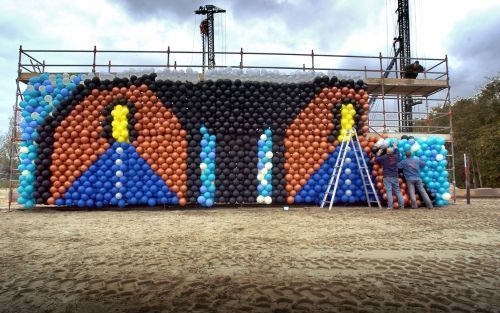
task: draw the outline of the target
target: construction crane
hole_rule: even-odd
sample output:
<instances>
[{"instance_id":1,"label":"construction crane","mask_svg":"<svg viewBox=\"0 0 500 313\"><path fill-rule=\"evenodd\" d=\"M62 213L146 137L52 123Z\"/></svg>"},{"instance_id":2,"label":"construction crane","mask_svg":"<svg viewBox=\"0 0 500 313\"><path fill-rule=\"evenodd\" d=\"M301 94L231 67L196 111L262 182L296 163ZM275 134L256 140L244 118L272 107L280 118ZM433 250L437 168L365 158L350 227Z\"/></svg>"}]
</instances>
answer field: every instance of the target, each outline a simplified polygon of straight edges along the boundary
<instances>
[{"instance_id":1,"label":"construction crane","mask_svg":"<svg viewBox=\"0 0 500 313\"><path fill-rule=\"evenodd\" d=\"M398 19L397 18L398 26L398 35L397 39L399 43L399 48L400 70L403 71L407 65L411 64L410 28L409 5L409 0L398 0L398 7L397 11ZM413 124L412 109L415 104L411 96L401 96L401 111L402 113L401 124L403 132L411 132Z\"/></svg>"},{"instance_id":2,"label":"construction crane","mask_svg":"<svg viewBox=\"0 0 500 313\"><path fill-rule=\"evenodd\" d=\"M206 5L204 6L200 6L198 10L195 11L196 14L201 15L205 15L206 17L200 24L200 31L202 38L203 52L202 59L203 71L204 71L206 63L205 55L208 54L208 69L215 68L215 53L214 49L215 45L214 40L214 14L220 13L224 13L227 11L218 7L213 5Z\"/></svg>"},{"instance_id":3,"label":"construction crane","mask_svg":"<svg viewBox=\"0 0 500 313\"><path fill-rule=\"evenodd\" d=\"M384 78L388 77L393 67L396 65L399 58L400 70L403 71L406 66L412 63L411 58L410 31L409 0L398 0L398 7L396 11L397 15L398 30L398 34L394 39L393 43L394 55L391 61L384 72ZM412 110L413 106L421 103L420 101L416 101L410 96L402 96L400 100L401 122L401 127L400 131L405 132L410 132L412 127ZM370 101L370 105L373 105L377 99L377 97L373 97ZM402 74L398 76L402 79ZM398 77L397 72L396 75Z\"/></svg>"}]
</instances>

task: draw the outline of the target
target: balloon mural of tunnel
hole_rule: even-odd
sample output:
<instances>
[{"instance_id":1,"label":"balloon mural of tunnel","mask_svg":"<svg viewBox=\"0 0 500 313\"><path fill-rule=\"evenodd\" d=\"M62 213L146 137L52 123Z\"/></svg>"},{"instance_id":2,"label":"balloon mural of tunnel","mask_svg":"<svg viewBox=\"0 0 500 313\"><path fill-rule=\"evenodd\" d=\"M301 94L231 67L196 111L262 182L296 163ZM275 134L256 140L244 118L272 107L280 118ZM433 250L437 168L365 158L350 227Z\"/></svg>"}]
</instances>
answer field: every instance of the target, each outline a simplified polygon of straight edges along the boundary
<instances>
[{"instance_id":1,"label":"balloon mural of tunnel","mask_svg":"<svg viewBox=\"0 0 500 313\"><path fill-rule=\"evenodd\" d=\"M39 204L91 207L139 205L176 205L197 204L209 207L215 204L258 203L319 203L338 155L335 149L347 129L356 128L367 160L387 139L364 137L368 130L368 95L363 81L340 80L335 77L319 76L308 82L286 83L223 79L193 82L161 80L154 74L101 80L97 77L83 80L80 75L43 74L31 79L21 104L23 116L20 171L19 203L29 208ZM401 140L401 152L410 149L428 165L422 170L422 176L437 205L445 205L449 199L446 165L446 152L439 138L418 139ZM337 203L360 203L365 201L357 168L351 160L343 170ZM380 182L381 167L368 161L380 191L385 194Z\"/></svg>"}]
</instances>

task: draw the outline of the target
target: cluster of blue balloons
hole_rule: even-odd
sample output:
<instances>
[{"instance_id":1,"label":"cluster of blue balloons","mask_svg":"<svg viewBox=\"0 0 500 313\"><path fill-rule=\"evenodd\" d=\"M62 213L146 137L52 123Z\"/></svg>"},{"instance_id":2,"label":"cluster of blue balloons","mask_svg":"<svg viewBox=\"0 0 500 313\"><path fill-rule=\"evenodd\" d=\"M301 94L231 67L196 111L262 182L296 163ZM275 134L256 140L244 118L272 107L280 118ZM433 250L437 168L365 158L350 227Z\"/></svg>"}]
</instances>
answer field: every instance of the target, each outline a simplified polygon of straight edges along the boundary
<instances>
[{"instance_id":1,"label":"cluster of blue balloons","mask_svg":"<svg viewBox=\"0 0 500 313\"><path fill-rule=\"evenodd\" d=\"M150 206L161 204L178 204L178 199L175 193L171 192L165 183L138 154L134 146L127 143L121 143L115 142L83 175L78 178L66 192L62 198L56 200L56 205L62 205L84 207L95 207L99 208L107 205L120 206L146 204Z\"/></svg>"},{"instance_id":2,"label":"cluster of blue balloons","mask_svg":"<svg viewBox=\"0 0 500 313\"><path fill-rule=\"evenodd\" d=\"M216 136L208 134L208 130L205 126L201 126L200 131L202 135L202 139L200 143L202 150L201 148L200 156L201 160L200 167L201 171L200 180L201 180L200 195L197 199L198 204L204 206L209 207L213 206L214 202L216 189L215 184L215 170L216 148Z\"/></svg>"},{"instance_id":3,"label":"cluster of blue balloons","mask_svg":"<svg viewBox=\"0 0 500 313\"><path fill-rule=\"evenodd\" d=\"M360 175L354 152L355 146L351 144L346 148L348 149L341 172L334 200L334 203L351 203L366 202L366 197L363 187L363 183ZM330 154L328 158L322 165L319 170L315 172L304 187L299 191L295 197L295 202L300 203L313 203L320 204L322 201L333 171L336 161L339 156L340 146L338 146L336 150ZM367 165L370 164L369 159L365 152L361 151L358 155L362 155ZM334 186L332 184L332 192Z\"/></svg>"},{"instance_id":4,"label":"cluster of blue balloons","mask_svg":"<svg viewBox=\"0 0 500 313\"><path fill-rule=\"evenodd\" d=\"M258 172L257 177L258 183L257 190L259 194L256 199L257 203L272 204L272 166L273 168L272 160L273 156L272 147L272 133L271 129L266 129L260 137L258 141L258 164L257 162Z\"/></svg>"},{"instance_id":5,"label":"cluster of blue balloons","mask_svg":"<svg viewBox=\"0 0 500 313\"><path fill-rule=\"evenodd\" d=\"M448 152L444 145L445 142L443 138L433 136L425 137L406 139L402 139L398 141L398 150L400 151L402 159L406 158L405 153L407 151L412 151L412 157L418 158L426 164L420 171L420 175L427 188L436 195L435 200L435 206L442 206L447 205L451 197L449 190L450 188L450 183L448 182L447 159ZM390 143L394 140L393 138Z\"/></svg>"},{"instance_id":6,"label":"cluster of blue balloons","mask_svg":"<svg viewBox=\"0 0 500 313\"><path fill-rule=\"evenodd\" d=\"M34 188L34 173L35 169L34 160L38 157L34 140L38 137L37 128L40 123L57 108L61 107L61 102L69 96L71 92L82 81L81 76L77 75L70 76L67 74L50 74L44 73L39 76L31 78L26 89L23 93L23 101L20 102L22 120L20 127L22 132L21 137L23 141L20 145L20 163L18 168L20 172L20 184L18 190L18 203L23 205L27 208L31 208L35 205L35 201L32 195Z\"/></svg>"}]
</instances>

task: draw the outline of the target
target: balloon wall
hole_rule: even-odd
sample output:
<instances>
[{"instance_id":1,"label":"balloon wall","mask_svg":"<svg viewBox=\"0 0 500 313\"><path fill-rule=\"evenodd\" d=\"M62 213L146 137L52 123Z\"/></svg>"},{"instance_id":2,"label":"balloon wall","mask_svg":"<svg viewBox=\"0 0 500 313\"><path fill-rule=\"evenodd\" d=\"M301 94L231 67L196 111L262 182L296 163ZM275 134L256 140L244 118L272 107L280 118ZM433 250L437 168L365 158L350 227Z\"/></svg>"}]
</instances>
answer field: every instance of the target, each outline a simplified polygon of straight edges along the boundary
<instances>
[{"instance_id":1,"label":"balloon wall","mask_svg":"<svg viewBox=\"0 0 500 313\"><path fill-rule=\"evenodd\" d=\"M291 82L290 79L262 81L244 73L237 77L211 79L209 74L204 81L172 80L153 73L139 76L88 78L84 75L46 74L31 79L23 94L22 109L22 138L19 169L21 173L18 202L28 208L38 204L74 206L92 208L111 206L158 205L182 205L191 204L209 207L215 204L276 203L320 203L338 155L337 147L347 129L354 128L358 134L364 157L373 173L373 179L378 182L383 169L369 159L387 140L365 137L368 130L368 96L364 82L325 76L317 76L306 81ZM438 205L445 205L449 197L446 167L446 152L440 139L431 137L400 140L401 152L410 149L427 164L420 174ZM353 151L349 151L340 179L340 185L335 202L339 204L362 203L366 201ZM385 190L377 183L382 196Z\"/></svg>"},{"instance_id":2,"label":"balloon wall","mask_svg":"<svg viewBox=\"0 0 500 313\"><path fill-rule=\"evenodd\" d=\"M371 142L373 155L380 149L384 149L392 145L396 140L399 153L402 160L406 159L406 151L412 151L412 158L417 158L424 162L425 166L421 168L420 175L427 193L436 207L447 205L451 198L450 187L448 180L447 162L446 157L448 153L444 145L444 139L432 136L417 138L404 136L399 140L395 138L386 139L373 137ZM383 168L378 164L372 161L372 173L376 180L378 188L386 201L387 197L383 184ZM411 206L411 204L404 178L400 170L399 184L405 201L405 206ZM395 195L392 196L396 207L400 206ZM417 202L420 207L423 204L417 192Z\"/></svg>"}]
</instances>

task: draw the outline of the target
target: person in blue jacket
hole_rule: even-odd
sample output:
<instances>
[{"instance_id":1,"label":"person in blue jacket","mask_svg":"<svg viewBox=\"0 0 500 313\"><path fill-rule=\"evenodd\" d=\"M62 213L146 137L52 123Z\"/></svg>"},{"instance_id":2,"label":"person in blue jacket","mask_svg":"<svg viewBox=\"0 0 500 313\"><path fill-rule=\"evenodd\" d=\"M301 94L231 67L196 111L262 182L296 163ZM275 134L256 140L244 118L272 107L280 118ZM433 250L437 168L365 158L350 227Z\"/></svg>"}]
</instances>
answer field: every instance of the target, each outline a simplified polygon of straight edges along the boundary
<instances>
[{"instance_id":1,"label":"person in blue jacket","mask_svg":"<svg viewBox=\"0 0 500 313\"><path fill-rule=\"evenodd\" d=\"M425 203L427 208L433 208L432 202L429 197L424 188L422 180L419 173L420 167L425 166L425 162L422 161L417 158L411 158L411 151L406 151L406 159L399 162L398 167L402 169L408 188L409 195L411 200L412 208L417 208L416 198L415 191L415 187L417 188L421 196Z\"/></svg>"},{"instance_id":2,"label":"person in blue jacket","mask_svg":"<svg viewBox=\"0 0 500 313\"><path fill-rule=\"evenodd\" d=\"M378 152L375 161L383 166L383 181L387 196L388 209L393 209L393 200L392 193L393 189L398 200L400 207L404 209L404 200L402 194L400 190L398 179L398 163L400 158L398 149L397 148L397 141L394 141L392 149L391 147L387 148L387 153L381 156L382 150L381 148Z\"/></svg>"}]
</instances>

